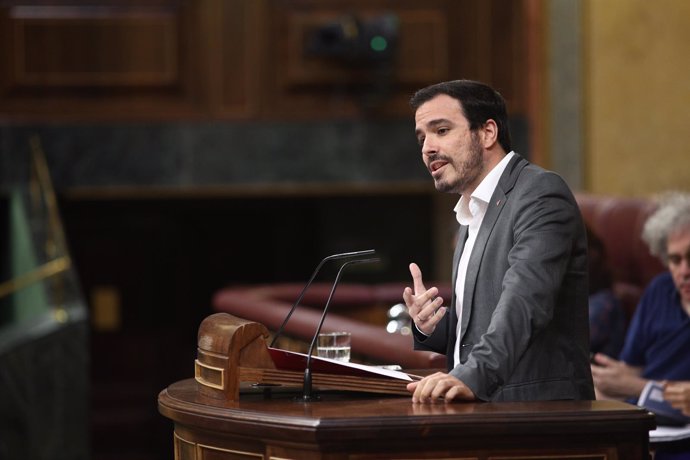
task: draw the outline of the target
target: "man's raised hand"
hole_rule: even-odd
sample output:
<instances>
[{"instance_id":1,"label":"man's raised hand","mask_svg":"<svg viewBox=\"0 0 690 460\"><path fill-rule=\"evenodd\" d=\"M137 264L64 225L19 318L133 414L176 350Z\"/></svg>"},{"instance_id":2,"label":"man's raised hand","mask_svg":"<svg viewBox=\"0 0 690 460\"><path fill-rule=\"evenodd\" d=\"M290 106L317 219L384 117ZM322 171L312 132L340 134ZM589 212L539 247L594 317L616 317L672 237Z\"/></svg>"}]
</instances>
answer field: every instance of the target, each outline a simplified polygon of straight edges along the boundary
<instances>
[{"instance_id":1,"label":"man's raised hand","mask_svg":"<svg viewBox=\"0 0 690 460\"><path fill-rule=\"evenodd\" d=\"M430 335L447 310L443 305L443 299L438 296L438 288L434 287L427 289L424 285L420 268L415 263L411 263L409 267L412 277L414 290L409 287L404 288L403 299L408 309L408 313L414 322L418 330L427 335Z\"/></svg>"}]
</instances>

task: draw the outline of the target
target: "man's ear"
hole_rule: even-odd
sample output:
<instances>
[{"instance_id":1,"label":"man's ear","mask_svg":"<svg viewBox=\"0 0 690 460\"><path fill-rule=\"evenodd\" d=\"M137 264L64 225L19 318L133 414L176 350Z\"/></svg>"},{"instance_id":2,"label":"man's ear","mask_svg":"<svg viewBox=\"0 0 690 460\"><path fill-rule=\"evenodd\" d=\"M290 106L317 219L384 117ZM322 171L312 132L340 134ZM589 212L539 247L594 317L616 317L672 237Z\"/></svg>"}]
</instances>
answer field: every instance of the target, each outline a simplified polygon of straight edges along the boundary
<instances>
[{"instance_id":1,"label":"man's ear","mask_svg":"<svg viewBox=\"0 0 690 460\"><path fill-rule=\"evenodd\" d=\"M493 119L488 119L484 124L480 130L483 147L486 149L489 149L495 145L498 141L498 127L496 123Z\"/></svg>"}]
</instances>

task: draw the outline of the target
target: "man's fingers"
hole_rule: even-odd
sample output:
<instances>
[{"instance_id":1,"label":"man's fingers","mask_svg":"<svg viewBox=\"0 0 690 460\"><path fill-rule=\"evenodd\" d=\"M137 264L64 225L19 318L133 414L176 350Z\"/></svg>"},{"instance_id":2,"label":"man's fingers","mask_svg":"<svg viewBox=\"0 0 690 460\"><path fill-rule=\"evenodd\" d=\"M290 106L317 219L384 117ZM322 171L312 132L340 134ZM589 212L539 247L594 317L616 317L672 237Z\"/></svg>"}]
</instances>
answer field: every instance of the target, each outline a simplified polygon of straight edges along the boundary
<instances>
[{"instance_id":1,"label":"man's fingers","mask_svg":"<svg viewBox=\"0 0 690 460\"><path fill-rule=\"evenodd\" d=\"M450 402L456 399L461 399L462 394L461 389L462 391L462 387L456 385L452 387L445 393L444 399L446 402Z\"/></svg>"},{"instance_id":2,"label":"man's fingers","mask_svg":"<svg viewBox=\"0 0 690 460\"><path fill-rule=\"evenodd\" d=\"M427 293L417 298L418 302L424 305L420 310L416 318L423 321L429 321L437 314L438 314L443 304L443 298L437 296L438 292L436 288L431 288Z\"/></svg>"},{"instance_id":3,"label":"man's fingers","mask_svg":"<svg viewBox=\"0 0 690 460\"><path fill-rule=\"evenodd\" d=\"M410 315L418 329L426 335L431 335L439 322L443 317L448 308L442 307L443 299L436 296L437 288L431 288L426 294L417 297L408 309Z\"/></svg>"},{"instance_id":4,"label":"man's fingers","mask_svg":"<svg viewBox=\"0 0 690 460\"><path fill-rule=\"evenodd\" d=\"M673 385L667 385L664 391L664 399L669 400L667 401L682 400L683 398L683 392L681 387Z\"/></svg>"},{"instance_id":5,"label":"man's fingers","mask_svg":"<svg viewBox=\"0 0 690 460\"><path fill-rule=\"evenodd\" d=\"M447 402L450 402L460 396L464 386L461 381L449 375L440 380L437 384L432 395L432 399L443 399Z\"/></svg>"},{"instance_id":6,"label":"man's fingers","mask_svg":"<svg viewBox=\"0 0 690 460\"><path fill-rule=\"evenodd\" d=\"M412 289L408 287L405 287L403 293L403 299L405 303L408 307L408 309L413 302L413 297Z\"/></svg>"},{"instance_id":7,"label":"man's fingers","mask_svg":"<svg viewBox=\"0 0 690 460\"><path fill-rule=\"evenodd\" d=\"M443 374L439 372L425 377L422 380L408 384L407 389L413 391L412 401L416 403L419 402L424 402L428 401L433 390L438 380Z\"/></svg>"},{"instance_id":8,"label":"man's fingers","mask_svg":"<svg viewBox=\"0 0 690 460\"><path fill-rule=\"evenodd\" d=\"M616 363L617 361L611 358L604 354L600 353L596 353L594 356L594 363L601 366L609 366Z\"/></svg>"},{"instance_id":9,"label":"man's fingers","mask_svg":"<svg viewBox=\"0 0 690 460\"><path fill-rule=\"evenodd\" d=\"M409 315L414 319L416 319L424 304L419 302L415 297L411 288L406 287L403 292L403 299L408 309Z\"/></svg>"},{"instance_id":10,"label":"man's fingers","mask_svg":"<svg viewBox=\"0 0 690 460\"><path fill-rule=\"evenodd\" d=\"M406 388L407 390L408 391L412 393L414 392L419 383L420 382L417 381L407 384Z\"/></svg>"},{"instance_id":11,"label":"man's fingers","mask_svg":"<svg viewBox=\"0 0 690 460\"><path fill-rule=\"evenodd\" d=\"M441 307L436 310L436 311L433 318L433 324L436 325L443 317L446 313L447 311L447 307Z\"/></svg>"},{"instance_id":12,"label":"man's fingers","mask_svg":"<svg viewBox=\"0 0 690 460\"><path fill-rule=\"evenodd\" d=\"M433 402L441 400L448 402L458 399L463 400L472 400L476 399L475 394L458 379L448 374L438 372L428 376L418 382L414 382L407 385L408 391L413 392L412 400L416 403Z\"/></svg>"},{"instance_id":13,"label":"man's fingers","mask_svg":"<svg viewBox=\"0 0 690 460\"><path fill-rule=\"evenodd\" d=\"M413 402L425 402L428 400L430 391L433 387L433 384L430 384L429 377L426 378L418 382L415 388L414 393L412 398Z\"/></svg>"},{"instance_id":14,"label":"man's fingers","mask_svg":"<svg viewBox=\"0 0 690 460\"><path fill-rule=\"evenodd\" d=\"M416 263L411 263L409 267L413 279L414 289L406 287L403 292L403 299L410 315L419 330L426 334L432 333L438 323L445 313L445 309L439 312L443 304L443 299L437 296L439 292L437 287L432 287L427 290L423 284L421 271Z\"/></svg>"},{"instance_id":15,"label":"man's fingers","mask_svg":"<svg viewBox=\"0 0 690 460\"><path fill-rule=\"evenodd\" d=\"M421 397L424 385L427 383L429 376L422 378L422 380L408 384L407 387L408 391L413 393L412 397L412 401L416 403L419 402L424 402L420 399Z\"/></svg>"},{"instance_id":16,"label":"man's fingers","mask_svg":"<svg viewBox=\"0 0 690 460\"><path fill-rule=\"evenodd\" d=\"M442 307L443 299L439 297L434 300L421 310L418 312L416 319L426 325L431 325L435 326L439 322L446 312L447 308Z\"/></svg>"},{"instance_id":17,"label":"man's fingers","mask_svg":"<svg viewBox=\"0 0 690 460\"><path fill-rule=\"evenodd\" d=\"M412 278L413 278L414 292L415 295L419 295L426 291L426 289L423 283L422 275L421 270L415 263L411 263L409 267Z\"/></svg>"}]
</instances>

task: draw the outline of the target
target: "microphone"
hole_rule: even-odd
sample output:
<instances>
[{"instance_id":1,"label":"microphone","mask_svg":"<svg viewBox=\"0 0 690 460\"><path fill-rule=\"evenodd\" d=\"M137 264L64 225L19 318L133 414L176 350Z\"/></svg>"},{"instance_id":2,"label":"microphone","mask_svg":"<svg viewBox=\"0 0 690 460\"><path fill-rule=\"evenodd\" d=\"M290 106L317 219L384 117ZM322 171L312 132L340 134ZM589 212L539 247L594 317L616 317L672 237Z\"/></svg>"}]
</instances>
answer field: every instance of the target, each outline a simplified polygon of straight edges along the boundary
<instances>
[{"instance_id":1,"label":"microphone","mask_svg":"<svg viewBox=\"0 0 690 460\"><path fill-rule=\"evenodd\" d=\"M285 326L296 308L303 298L307 290L310 286L323 265L327 262L332 260L349 259L375 255L375 250L371 249L367 250L335 254L325 257L317 266L288 313L280 327L276 333L269 346L273 348L276 341L283 331Z\"/></svg>"},{"instance_id":2,"label":"microphone","mask_svg":"<svg viewBox=\"0 0 690 460\"><path fill-rule=\"evenodd\" d=\"M342 273L346 266L359 263L367 263L379 261L379 258L370 258L366 259L360 259L347 261L341 264L330 292L321 317L315 333L312 339L310 346L308 350L303 382L303 389L302 400L307 401L319 398L312 397L312 385L311 360L314 347L328 311L329 305L338 285Z\"/></svg>"}]
</instances>

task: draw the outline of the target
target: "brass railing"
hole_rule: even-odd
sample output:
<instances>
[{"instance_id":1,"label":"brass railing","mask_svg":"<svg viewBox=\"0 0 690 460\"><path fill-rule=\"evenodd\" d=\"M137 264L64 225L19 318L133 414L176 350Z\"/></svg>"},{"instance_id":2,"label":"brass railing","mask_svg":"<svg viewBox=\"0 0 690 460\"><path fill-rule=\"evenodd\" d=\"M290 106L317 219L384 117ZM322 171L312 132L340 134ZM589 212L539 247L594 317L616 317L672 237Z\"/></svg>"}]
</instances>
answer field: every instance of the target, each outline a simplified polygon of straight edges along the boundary
<instances>
[{"instance_id":1,"label":"brass railing","mask_svg":"<svg viewBox=\"0 0 690 460\"><path fill-rule=\"evenodd\" d=\"M0 299L37 283L49 280L51 284L52 304L57 319L65 316L63 308L64 298L64 279L58 275L68 272L72 266L58 209L57 201L46 160L38 136L30 139L30 156L29 177L27 187L28 199L26 204L31 215L41 214L43 218L45 238L42 242L42 257L39 265L27 272L13 275L10 279L0 282Z\"/></svg>"}]
</instances>

